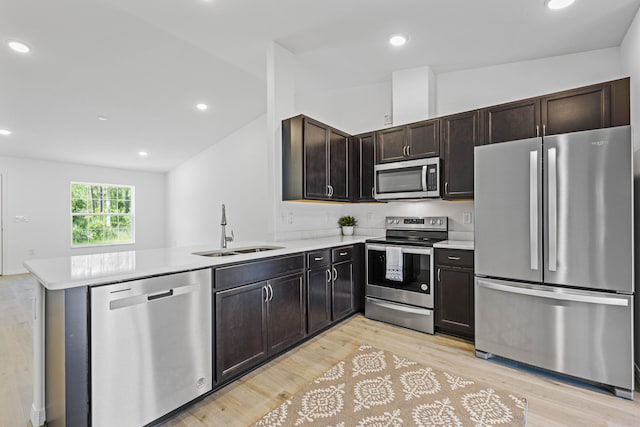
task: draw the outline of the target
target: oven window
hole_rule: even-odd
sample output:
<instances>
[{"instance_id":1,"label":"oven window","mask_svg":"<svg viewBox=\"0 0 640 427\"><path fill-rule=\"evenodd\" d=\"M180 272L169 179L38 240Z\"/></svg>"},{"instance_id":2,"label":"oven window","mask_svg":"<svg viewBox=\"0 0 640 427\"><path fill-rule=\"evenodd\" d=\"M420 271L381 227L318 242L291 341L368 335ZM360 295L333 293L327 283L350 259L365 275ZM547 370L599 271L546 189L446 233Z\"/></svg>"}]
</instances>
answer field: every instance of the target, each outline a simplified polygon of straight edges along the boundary
<instances>
[{"instance_id":1,"label":"oven window","mask_svg":"<svg viewBox=\"0 0 640 427\"><path fill-rule=\"evenodd\" d=\"M403 282L385 279L386 271L386 252L377 250L368 250L368 284L381 286L423 293L429 293L431 289L430 282L431 273L430 268L431 261L430 255L403 253ZM427 284L427 290L422 290L423 284Z\"/></svg>"},{"instance_id":2,"label":"oven window","mask_svg":"<svg viewBox=\"0 0 640 427\"><path fill-rule=\"evenodd\" d=\"M377 193L415 192L418 191L422 191L422 166L417 167L403 168L402 169L382 170L377 172Z\"/></svg>"}]
</instances>

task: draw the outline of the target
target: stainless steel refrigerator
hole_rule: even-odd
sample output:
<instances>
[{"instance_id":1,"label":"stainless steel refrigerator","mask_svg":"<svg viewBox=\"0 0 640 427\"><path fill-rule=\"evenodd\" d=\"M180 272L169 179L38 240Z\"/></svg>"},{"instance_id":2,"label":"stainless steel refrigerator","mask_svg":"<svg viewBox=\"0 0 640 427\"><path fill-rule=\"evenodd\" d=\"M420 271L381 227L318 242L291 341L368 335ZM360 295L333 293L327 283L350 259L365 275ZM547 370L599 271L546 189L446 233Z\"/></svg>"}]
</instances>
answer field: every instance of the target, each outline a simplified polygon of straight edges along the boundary
<instances>
[{"instance_id":1,"label":"stainless steel refrigerator","mask_svg":"<svg viewBox=\"0 0 640 427\"><path fill-rule=\"evenodd\" d=\"M633 295L634 291L633 158L630 126L625 126L493 144L475 148L475 338L476 356L483 357L498 356L612 387L617 396L633 399Z\"/></svg>"}]
</instances>

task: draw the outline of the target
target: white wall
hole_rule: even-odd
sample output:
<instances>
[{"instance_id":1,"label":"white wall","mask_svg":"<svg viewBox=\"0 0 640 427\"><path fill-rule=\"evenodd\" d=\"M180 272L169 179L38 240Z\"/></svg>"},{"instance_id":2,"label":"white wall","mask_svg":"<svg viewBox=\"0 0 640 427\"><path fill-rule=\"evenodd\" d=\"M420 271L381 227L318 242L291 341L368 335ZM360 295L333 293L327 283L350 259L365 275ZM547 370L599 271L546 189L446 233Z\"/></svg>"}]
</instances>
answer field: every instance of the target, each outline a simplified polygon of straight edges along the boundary
<instances>
[{"instance_id":1,"label":"white wall","mask_svg":"<svg viewBox=\"0 0 640 427\"><path fill-rule=\"evenodd\" d=\"M437 115L441 116L502 103L536 96L615 79L627 76L622 68L620 49L616 47L574 54L466 70L437 74Z\"/></svg>"},{"instance_id":2,"label":"white wall","mask_svg":"<svg viewBox=\"0 0 640 427\"><path fill-rule=\"evenodd\" d=\"M426 66L396 71L392 73L392 107L393 122L394 126L411 123L419 121L436 116L436 77L430 67Z\"/></svg>"},{"instance_id":3,"label":"white wall","mask_svg":"<svg viewBox=\"0 0 640 427\"><path fill-rule=\"evenodd\" d=\"M268 234L271 202L269 198L269 182L267 157L269 153L267 139L266 116L263 115L226 138L167 173L167 202L166 209L167 245L172 246L182 246L208 244L219 248L221 231L221 204L226 204L228 226L227 231L233 230L237 240L268 240Z\"/></svg>"},{"instance_id":4,"label":"white wall","mask_svg":"<svg viewBox=\"0 0 640 427\"><path fill-rule=\"evenodd\" d=\"M96 252L128 250L161 247L165 246L164 231L165 182L164 174L143 172L7 157L0 157L0 172L2 176L3 242L4 274L15 274L27 272L22 263L27 259L65 256ZM71 181L134 185L136 193L135 228L136 244L86 248L71 248L70 187ZM29 222L15 222L15 216L25 216Z\"/></svg>"},{"instance_id":5,"label":"white wall","mask_svg":"<svg viewBox=\"0 0 640 427\"><path fill-rule=\"evenodd\" d=\"M297 88L295 100L295 109L298 114L304 114L351 134L358 134L390 126L385 121L385 116L390 116L392 107L391 80L383 82L337 90L327 90L319 88Z\"/></svg>"}]
</instances>

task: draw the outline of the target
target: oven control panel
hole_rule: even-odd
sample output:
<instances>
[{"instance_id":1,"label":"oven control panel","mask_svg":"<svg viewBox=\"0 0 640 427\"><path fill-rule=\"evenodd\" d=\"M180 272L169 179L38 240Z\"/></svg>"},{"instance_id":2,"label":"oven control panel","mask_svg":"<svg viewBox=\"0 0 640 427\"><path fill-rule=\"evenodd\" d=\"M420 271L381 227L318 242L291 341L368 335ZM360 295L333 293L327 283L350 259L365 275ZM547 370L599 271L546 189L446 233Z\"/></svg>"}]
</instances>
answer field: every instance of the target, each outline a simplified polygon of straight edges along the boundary
<instances>
[{"instance_id":1,"label":"oven control panel","mask_svg":"<svg viewBox=\"0 0 640 427\"><path fill-rule=\"evenodd\" d=\"M423 230L446 231L448 230L448 217L404 217L390 216L386 218L386 229L399 230Z\"/></svg>"}]
</instances>

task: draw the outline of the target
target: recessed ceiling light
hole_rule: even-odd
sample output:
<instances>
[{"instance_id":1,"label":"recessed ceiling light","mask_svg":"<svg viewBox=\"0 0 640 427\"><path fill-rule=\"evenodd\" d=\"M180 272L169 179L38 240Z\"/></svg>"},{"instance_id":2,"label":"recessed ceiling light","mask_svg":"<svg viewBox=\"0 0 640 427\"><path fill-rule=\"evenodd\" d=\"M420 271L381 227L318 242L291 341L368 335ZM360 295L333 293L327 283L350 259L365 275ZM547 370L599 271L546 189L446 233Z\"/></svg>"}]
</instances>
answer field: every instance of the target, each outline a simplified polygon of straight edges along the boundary
<instances>
[{"instance_id":1,"label":"recessed ceiling light","mask_svg":"<svg viewBox=\"0 0 640 427\"><path fill-rule=\"evenodd\" d=\"M201 111L204 111L208 109L208 105L204 103L198 103L196 106L197 109Z\"/></svg>"},{"instance_id":2,"label":"recessed ceiling light","mask_svg":"<svg viewBox=\"0 0 640 427\"><path fill-rule=\"evenodd\" d=\"M105 121L109 120L109 118L105 116L99 115L101 116L97 116L97 119L100 121Z\"/></svg>"},{"instance_id":3,"label":"recessed ceiling light","mask_svg":"<svg viewBox=\"0 0 640 427\"><path fill-rule=\"evenodd\" d=\"M26 53L30 52L31 48L27 45L24 43L18 41L12 40L7 40L7 45L13 50L20 53Z\"/></svg>"},{"instance_id":4,"label":"recessed ceiling light","mask_svg":"<svg viewBox=\"0 0 640 427\"><path fill-rule=\"evenodd\" d=\"M574 3L574 0L545 0L545 4L547 8L555 10L565 8L569 6L573 3Z\"/></svg>"},{"instance_id":5,"label":"recessed ceiling light","mask_svg":"<svg viewBox=\"0 0 640 427\"><path fill-rule=\"evenodd\" d=\"M139 151L138 154L139 156L144 157L148 156L148 152L144 151Z\"/></svg>"},{"instance_id":6,"label":"recessed ceiling light","mask_svg":"<svg viewBox=\"0 0 640 427\"><path fill-rule=\"evenodd\" d=\"M407 41L407 37L401 34L396 34L389 37L389 43L394 46L403 46Z\"/></svg>"},{"instance_id":7,"label":"recessed ceiling light","mask_svg":"<svg viewBox=\"0 0 640 427\"><path fill-rule=\"evenodd\" d=\"M11 135L12 132L6 129L0 129L0 135L7 136Z\"/></svg>"}]
</instances>

